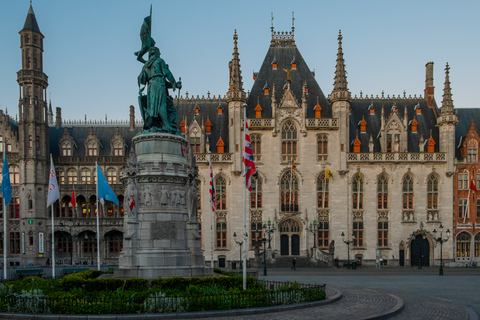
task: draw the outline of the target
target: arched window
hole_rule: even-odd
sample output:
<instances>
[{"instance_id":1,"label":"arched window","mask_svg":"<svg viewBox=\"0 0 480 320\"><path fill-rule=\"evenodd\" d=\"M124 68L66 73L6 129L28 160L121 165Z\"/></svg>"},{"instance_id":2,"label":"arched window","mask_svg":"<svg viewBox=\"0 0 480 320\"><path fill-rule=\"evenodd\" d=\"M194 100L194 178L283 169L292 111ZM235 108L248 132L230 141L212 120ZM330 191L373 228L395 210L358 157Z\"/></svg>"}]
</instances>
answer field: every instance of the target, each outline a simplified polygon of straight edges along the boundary
<instances>
[{"instance_id":1,"label":"arched window","mask_svg":"<svg viewBox=\"0 0 480 320\"><path fill-rule=\"evenodd\" d=\"M298 205L299 191L298 178L292 170L287 170L282 177L281 182L281 211L286 212L298 212Z\"/></svg>"},{"instance_id":2,"label":"arched window","mask_svg":"<svg viewBox=\"0 0 480 320\"><path fill-rule=\"evenodd\" d=\"M321 134L317 136L317 147L318 161L325 161L327 160L328 150L328 135L324 134Z\"/></svg>"},{"instance_id":3,"label":"arched window","mask_svg":"<svg viewBox=\"0 0 480 320\"><path fill-rule=\"evenodd\" d=\"M359 172L353 177L352 186L352 208L355 210L360 210L364 209L363 201L364 183L363 179L363 175Z\"/></svg>"},{"instance_id":4,"label":"arched window","mask_svg":"<svg viewBox=\"0 0 480 320\"><path fill-rule=\"evenodd\" d=\"M254 136L252 133L251 137L251 141L252 153L254 157L254 161L260 161L261 159L261 151L262 153L261 146L261 135L255 134Z\"/></svg>"},{"instance_id":5,"label":"arched window","mask_svg":"<svg viewBox=\"0 0 480 320\"><path fill-rule=\"evenodd\" d=\"M388 181L387 177L383 174L378 178L377 185L377 209L388 209Z\"/></svg>"},{"instance_id":6,"label":"arched window","mask_svg":"<svg viewBox=\"0 0 480 320\"><path fill-rule=\"evenodd\" d=\"M470 257L470 249L471 235L465 232L461 232L461 233L457 235L456 244L457 257Z\"/></svg>"},{"instance_id":7,"label":"arched window","mask_svg":"<svg viewBox=\"0 0 480 320\"><path fill-rule=\"evenodd\" d=\"M427 192L427 209L438 209L438 181L435 175L432 174L428 179Z\"/></svg>"},{"instance_id":8,"label":"arched window","mask_svg":"<svg viewBox=\"0 0 480 320\"><path fill-rule=\"evenodd\" d=\"M262 181L257 175L256 177L252 177L251 185L252 189L250 195L251 205L251 209L261 209L263 200L262 195L263 195L262 190Z\"/></svg>"},{"instance_id":9,"label":"arched window","mask_svg":"<svg viewBox=\"0 0 480 320\"><path fill-rule=\"evenodd\" d=\"M76 184L77 182L77 171L74 169L69 169L67 173L67 183L70 184Z\"/></svg>"},{"instance_id":10,"label":"arched window","mask_svg":"<svg viewBox=\"0 0 480 320\"><path fill-rule=\"evenodd\" d=\"M107 170L107 180L109 184L115 184L117 183L117 179L116 170L114 168L110 168L108 169Z\"/></svg>"},{"instance_id":11,"label":"arched window","mask_svg":"<svg viewBox=\"0 0 480 320\"><path fill-rule=\"evenodd\" d=\"M123 236L121 232L117 231L112 231L106 234L106 238L108 245L108 250L109 254L117 254L121 252L123 248Z\"/></svg>"},{"instance_id":12,"label":"arched window","mask_svg":"<svg viewBox=\"0 0 480 320\"><path fill-rule=\"evenodd\" d=\"M474 139L470 139L467 144L467 162L477 162L478 156L478 142Z\"/></svg>"},{"instance_id":13,"label":"arched window","mask_svg":"<svg viewBox=\"0 0 480 320\"><path fill-rule=\"evenodd\" d=\"M284 161L291 160L296 160L297 150L297 129L295 125L292 121L288 120L285 123L282 128L282 153Z\"/></svg>"},{"instance_id":14,"label":"arched window","mask_svg":"<svg viewBox=\"0 0 480 320\"><path fill-rule=\"evenodd\" d=\"M81 183L86 184L90 184L91 182L91 173L89 169L85 168L81 170Z\"/></svg>"},{"instance_id":15,"label":"arched window","mask_svg":"<svg viewBox=\"0 0 480 320\"><path fill-rule=\"evenodd\" d=\"M9 170L10 180L11 184L19 184L19 168L16 166L9 166Z\"/></svg>"},{"instance_id":16,"label":"arched window","mask_svg":"<svg viewBox=\"0 0 480 320\"><path fill-rule=\"evenodd\" d=\"M403 195L403 209L413 209L414 194L413 183L413 179L411 175L406 175L403 181L402 191Z\"/></svg>"},{"instance_id":17,"label":"arched window","mask_svg":"<svg viewBox=\"0 0 480 320\"><path fill-rule=\"evenodd\" d=\"M227 226L226 222L217 222L216 226L217 242L217 248L227 248Z\"/></svg>"},{"instance_id":18,"label":"arched window","mask_svg":"<svg viewBox=\"0 0 480 320\"><path fill-rule=\"evenodd\" d=\"M220 176L216 178L215 183L215 188L216 206L216 210L227 210L226 201L227 196L226 191L226 183L225 179L221 176Z\"/></svg>"},{"instance_id":19,"label":"arched window","mask_svg":"<svg viewBox=\"0 0 480 320\"><path fill-rule=\"evenodd\" d=\"M325 172L323 172L318 176L317 183L317 208L329 208L329 179L326 179L325 174Z\"/></svg>"}]
</instances>

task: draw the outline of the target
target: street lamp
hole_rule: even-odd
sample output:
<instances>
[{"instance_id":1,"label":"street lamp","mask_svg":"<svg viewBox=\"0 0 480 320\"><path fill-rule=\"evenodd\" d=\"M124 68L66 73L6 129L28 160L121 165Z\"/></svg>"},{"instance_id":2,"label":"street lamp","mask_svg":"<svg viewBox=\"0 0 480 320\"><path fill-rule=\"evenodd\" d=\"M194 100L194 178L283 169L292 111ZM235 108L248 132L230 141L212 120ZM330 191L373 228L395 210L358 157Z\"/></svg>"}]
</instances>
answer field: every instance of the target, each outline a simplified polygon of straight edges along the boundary
<instances>
[{"instance_id":1,"label":"street lamp","mask_svg":"<svg viewBox=\"0 0 480 320\"><path fill-rule=\"evenodd\" d=\"M439 275L443 275L443 243L447 242L448 241L450 236L450 232L448 228L446 232L447 237L445 240L443 237L443 227L442 223L439 227L440 234L438 238L436 237L437 233L436 229L433 230L434 240L438 243L440 243L441 261L441 263L439 271Z\"/></svg>"},{"instance_id":2,"label":"street lamp","mask_svg":"<svg viewBox=\"0 0 480 320\"><path fill-rule=\"evenodd\" d=\"M241 241L237 240L236 236L237 236L235 232L234 233L233 238L234 236L234 240L240 247L240 257L239 268L243 267L242 266L242 247L243 241Z\"/></svg>"},{"instance_id":3,"label":"street lamp","mask_svg":"<svg viewBox=\"0 0 480 320\"><path fill-rule=\"evenodd\" d=\"M344 232L342 232L341 237L342 237L342 241L346 244L347 244L347 269L350 269L349 252L350 251L349 249L350 243L351 245L354 241L355 237L355 233L352 233L352 240L348 240L343 239L345 238Z\"/></svg>"},{"instance_id":4,"label":"street lamp","mask_svg":"<svg viewBox=\"0 0 480 320\"><path fill-rule=\"evenodd\" d=\"M73 224L68 226L69 230L70 248L70 265L73 265L73 240L72 227L76 226L79 227L80 225L80 223L77 223L77 225L73 225ZM62 222L59 224L63 227L68 227ZM69 222L73 222L72 218L69 218L68 220Z\"/></svg>"},{"instance_id":5,"label":"street lamp","mask_svg":"<svg viewBox=\"0 0 480 320\"><path fill-rule=\"evenodd\" d=\"M263 241L264 251L264 276L267 276L266 258L266 242L267 240L264 236L262 240Z\"/></svg>"},{"instance_id":6,"label":"street lamp","mask_svg":"<svg viewBox=\"0 0 480 320\"><path fill-rule=\"evenodd\" d=\"M84 238L90 246L91 254L91 264L94 265L94 260L93 256L94 250L94 245L96 244L95 235L94 235L92 240L90 236L86 231L84 234Z\"/></svg>"},{"instance_id":7,"label":"street lamp","mask_svg":"<svg viewBox=\"0 0 480 320\"><path fill-rule=\"evenodd\" d=\"M271 243L272 235L275 230L274 223L271 223L270 217L267 222L263 225L264 235L266 237L268 237L268 249L271 249Z\"/></svg>"},{"instance_id":8,"label":"street lamp","mask_svg":"<svg viewBox=\"0 0 480 320\"><path fill-rule=\"evenodd\" d=\"M314 219L313 224L311 222L309 228L307 230L313 233L314 247L313 245L314 250L317 246L316 247L317 239L317 233L320 226L320 222L318 222L317 224L316 219Z\"/></svg>"},{"instance_id":9,"label":"street lamp","mask_svg":"<svg viewBox=\"0 0 480 320\"><path fill-rule=\"evenodd\" d=\"M419 253L418 251L419 262L418 265L418 269L422 269L421 266L421 260L422 256L420 250L421 246L420 241L417 245ZM412 240L414 240L416 239L416 235L414 231L412 234ZM425 240L426 238L426 236L425 231L422 235L422 239Z\"/></svg>"}]
</instances>

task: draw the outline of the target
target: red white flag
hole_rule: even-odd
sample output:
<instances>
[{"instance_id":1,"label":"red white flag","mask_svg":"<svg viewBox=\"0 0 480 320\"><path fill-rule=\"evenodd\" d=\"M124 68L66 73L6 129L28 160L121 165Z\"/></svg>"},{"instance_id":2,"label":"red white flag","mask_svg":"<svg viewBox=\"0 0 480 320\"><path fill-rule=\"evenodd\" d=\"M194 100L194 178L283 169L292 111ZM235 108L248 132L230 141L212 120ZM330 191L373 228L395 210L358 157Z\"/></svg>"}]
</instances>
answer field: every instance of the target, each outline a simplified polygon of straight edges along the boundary
<instances>
[{"instance_id":1,"label":"red white flag","mask_svg":"<svg viewBox=\"0 0 480 320\"><path fill-rule=\"evenodd\" d=\"M136 209L136 205L135 201L133 197L130 197L129 208L133 216L135 216Z\"/></svg>"},{"instance_id":2,"label":"red white flag","mask_svg":"<svg viewBox=\"0 0 480 320\"><path fill-rule=\"evenodd\" d=\"M250 192L251 190L251 177L256 171L256 169L253 157L253 153L251 147L251 141L249 133L248 124L246 116L246 109L245 111L245 115L244 119L245 123L245 147L243 156L243 160L245 172L245 183L246 187Z\"/></svg>"},{"instance_id":3,"label":"red white flag","mask_svg":"<svg viewBox=\"0 0 480 320\"><path fill-rule=\"evenodd\" d=\"M477 189L475 183L473 179L472 180L471 178L470 183L469 189L473 191L477 192Z\"/></svg>"},{"instance_id":4,"label":"red white flag","mask_svg":"<svg viewBox=\"0 0 480 320\"><path fill-rule=\"evenodd\" d=\"M214 212L216 207L215 194L213 180L213 170L210 157L209 158L210 177L210 187L209 191L211 200L210 200L212 208L212 212Z\"/></svg>"}]
</instances>

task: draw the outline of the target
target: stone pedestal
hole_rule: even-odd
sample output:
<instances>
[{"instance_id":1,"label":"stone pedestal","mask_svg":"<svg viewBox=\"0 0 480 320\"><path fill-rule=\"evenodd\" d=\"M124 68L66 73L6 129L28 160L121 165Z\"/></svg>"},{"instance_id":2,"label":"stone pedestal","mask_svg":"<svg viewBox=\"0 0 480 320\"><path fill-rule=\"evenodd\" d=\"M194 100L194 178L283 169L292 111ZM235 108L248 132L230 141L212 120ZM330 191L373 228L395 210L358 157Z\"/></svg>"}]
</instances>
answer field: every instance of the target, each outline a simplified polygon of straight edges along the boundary
<instances>
[{"instance_id":1,"label":"stone pedestal","mask_svg":"<svg viewBox=\"0 0 480 320\"><path fill-rule=\"evenodd\" d=\"M200 236L198 232L198 225L195 200L189 191L191 187L195 188L198 182L197 169L191 155L187 154L187 141L180 136L162 133L141 134L133 138L135 154L131 155L129 163L122 181L126 185L125 200L124 247L119 259L119 268L114 272L115 277L122 278L140 277L151 279L161 277L181 276L186 277L212 275L212 269L206 269L203 253L200 248ZM129 205L133 199L136 207L131 211Z\"/></svg>"}]
</instances>

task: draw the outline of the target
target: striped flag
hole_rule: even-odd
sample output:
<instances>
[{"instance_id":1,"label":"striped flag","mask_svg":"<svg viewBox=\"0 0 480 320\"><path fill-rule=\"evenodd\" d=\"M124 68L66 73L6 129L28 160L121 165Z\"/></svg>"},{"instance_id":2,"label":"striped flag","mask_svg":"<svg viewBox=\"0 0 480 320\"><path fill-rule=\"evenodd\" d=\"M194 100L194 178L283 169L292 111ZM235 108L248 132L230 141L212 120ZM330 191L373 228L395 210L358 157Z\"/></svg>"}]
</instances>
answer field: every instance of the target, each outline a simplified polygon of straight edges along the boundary
<instances>
[{"instance_id":1,"label":"striped flag","mask_svg":"<svg viewBox=\"0 0 480 320\"><path fill-rule=\"evenodd\" d=\"M60 198L57 181L53 161L51 157L51 165L49 183L49 187L47 197L47 207L51 205L57 200Z\"/></svg>"},{"instance_id":2,"label":"striped flag","mask_svg":"<svg viewBox=\"0 0 480 320\"><path fill-rule=\"evenodd\" d=\"M251 190L251 177L256 171L255 163L254 162L253 157L253 153L251 147L251 141L249 133L248 124L246 116L246 111L245 113L245 119L244 117L245 125L245 148L243 156L243 160L245 172L245 183L246 187L250 192Z\"/></svg>"},{"instance_id":3,"label":"striped flag","mask_svg":"<svg viewBox=\"0 0 480 320\"><path fill-rule=\"evenodd\" d=\"M212 212L214 212L216 207L215 194L213 180L213 168L212 166L210 156L209 159L210 177L210 186L209 191L211 200L210 200L212 208Z\"/></svg>"}]
</instances>

